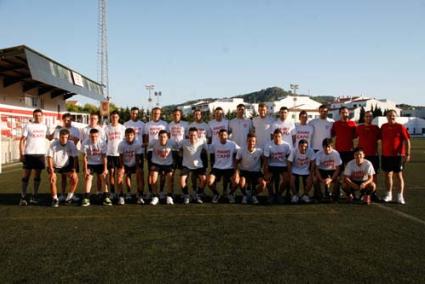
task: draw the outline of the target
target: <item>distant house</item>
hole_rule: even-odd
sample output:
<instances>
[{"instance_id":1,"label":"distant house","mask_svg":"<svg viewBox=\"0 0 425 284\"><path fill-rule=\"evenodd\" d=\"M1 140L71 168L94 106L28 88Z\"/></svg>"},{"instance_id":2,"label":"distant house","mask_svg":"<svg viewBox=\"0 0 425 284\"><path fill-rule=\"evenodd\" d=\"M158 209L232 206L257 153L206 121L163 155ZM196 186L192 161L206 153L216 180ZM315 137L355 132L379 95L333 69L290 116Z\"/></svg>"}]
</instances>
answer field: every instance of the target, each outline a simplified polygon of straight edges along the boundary
<instances>
[{"instance_id":1,"label":"distant house","mask_svg":"<svg viewBox=\"0 0 425 284\"><path fill-rule=\"evenodd\" d=\"M406 117L417 117L425 119L425 108L418 108L420 109L403 110L401 112L401 116Z\"/></svg>"}]
</instances>

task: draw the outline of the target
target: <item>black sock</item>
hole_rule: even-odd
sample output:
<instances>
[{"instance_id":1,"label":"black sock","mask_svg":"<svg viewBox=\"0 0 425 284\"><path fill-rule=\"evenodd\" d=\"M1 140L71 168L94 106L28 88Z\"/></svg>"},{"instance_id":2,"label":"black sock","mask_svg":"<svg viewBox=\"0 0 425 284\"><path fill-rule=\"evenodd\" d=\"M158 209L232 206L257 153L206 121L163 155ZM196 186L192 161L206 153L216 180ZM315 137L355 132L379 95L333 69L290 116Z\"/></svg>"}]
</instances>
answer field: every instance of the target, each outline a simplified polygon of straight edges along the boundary
<instances>
[{"instance_id":1,"label":"black sock","mask_svg":"<svg viewBox=\"0 0 425 284\"><path fill-rule=\"evenodd\" d=\"M189 192L188 191L188 187L186 186L182 188L182 190L183 194L187 195Z\"/></svg>"},{"instance_id":2,"label":"black sock","mask_svg":"<svg viewBox=\"0 0 425 284\"><path fill-rule=\"evenodd\" d=\"M173 193L167 193L167 196L172 197L173 195Z\"/></svg>"},{"instance_id":3,"label":"black sock","mask_svg":"<svg viewBox=\"0 0 425 284\"><path fill-rule=\"evenodd\" d=\"M21 197L24 198L25 198L26 194L27 194L27 190L29 182L29 178L22 178L22 186Z\"/></svg>"},{"instance_id":4,"label":"black sock","mask_svg":"<svg viewBox=\"0 0 425 284\"><path fill-rule=\"evenodd\" d=\"M115 193L115 186L116 185L112 184L110 186L110 191L111 193Z\"/></svg>"},{"instance_id":5,"label":"black sock","mask_svg":"<svg viewBox=\"0 0 425 284\"><path fill-rule=\"evenodd\" d=\"M33 191L33 195L35 198L38 194L39 189L41 181L41 178L34 178L33 184L34 188Z\"/></svg>"}]
</instances>

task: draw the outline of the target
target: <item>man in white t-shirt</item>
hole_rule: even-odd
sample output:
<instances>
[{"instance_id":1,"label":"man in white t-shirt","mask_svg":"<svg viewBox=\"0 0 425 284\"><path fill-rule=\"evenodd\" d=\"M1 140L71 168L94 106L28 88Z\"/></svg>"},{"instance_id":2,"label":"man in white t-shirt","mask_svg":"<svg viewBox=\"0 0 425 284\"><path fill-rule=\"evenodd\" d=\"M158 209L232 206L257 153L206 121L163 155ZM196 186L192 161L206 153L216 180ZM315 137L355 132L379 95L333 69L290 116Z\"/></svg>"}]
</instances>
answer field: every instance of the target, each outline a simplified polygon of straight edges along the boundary
<instances>
[{"instance_id":1,"label":"man in white t-shirt","mask_svg":"<svg viewBox=\"0 0 425 284\"><path fill-rule=\"evenodd\" d=\"M110 124L105 127L105 135L107 143L107 165L109 173L109 189L114 200L115 196L115 184L117 183L118 179L117 175L120 168L120 163L118 147L120 143L125 137L125 126L119 123L119 113L116 111L112 111L110 114Z\"/></svg>"},{"instance_id":2,"label":"man in white t-shirt","mask_svg":"<svg viewBox=\"0 0 425 284\"><path fill-rule=\"evenodd\" d=\"M241 203L246 205L250 198L253 204L259 204L259 202L256 196L261 193L266 187L266 182L261 171L261 169L263 158L263 149L256 147L256 136L252 133L248 133L246 141L247 139L246 145L238 150L236 156L237 169L236 170L237 176L239 176L239 185L241 189L243 195Z\"/></svg>"},{"instance_id":3,"label":"man in white t-shirt","mask_svg":"<svg viewBox=\"0 0 425 284\"><path fill-rule=\"evenodd\" d=\"M374 167L371 162L365 159L365 154L363 148L355 148L354 151L354 159L347 163L345 168L344 173L343 189L347 195L347 201L352 203L354 196L354 192L359 191L362 195L362 199L365 204L371 204L371 196L376 190L376 185L373 180L375 173Z\"/></svg>"},{"instance_id":4,"label":"man in white t-shirt","mask_svg":"<svg viewBox=\"0 0 425 284\"><path fill-rule=\"evenodd\" d=\"M53 141L50 146L47 155L48 169L50 185L50 189L52 198L52 207L59 207L59 201L57 196L56 177L57 173L65 176L70 179L70 189L65 201L66 203L70 204L73 200L73 196L78 184L78 176L76 172L76 169L78 161L78 152L74 142L68 140L70 133L68 129L64 128L59 131L59 139Z\"/></svg>"},{"instance_id":5,"label":"man in white t-shirt","mask_svg":"<svg viewBox=\"0 0 425 284\"><path fill-rule=\"evenodd\" d=\"M329 118L328 117L328 107L325 105L321 105L319 108L319 118L316 118L307 123L313 127L314 135L312 136L311 147L316 152L322 150L322 144L325 138L331 138L331 131L334 120Z\"/></svg>"},{"instance_id":6,"label":"man in white t-shirt","mask_svg":"<svg viewBox=\"0 0 425 284\"><path fill-rule=\"evenodd\" d=\"M314 130L313 126L308 124L307 125L308 116L307 112L304 110L299 113L299 123L295 123L295 129L293 138L294 144L294 148L298 147L300 139L301 140L306 140L309 147L311 148L311 141L313 136Z\"/></svg>"},{"instance_id":7,"label":"man in white t-shirt","mask_svg":"<svg viewBox=\"0 0 425 284\"><path fill-rule=\"evenodd\" d=\"M91 129L96 129L99 131L99 135L98 135L100 140L105 141L104 129L103 128L99 123L100 122L100 118L99 113L95 112L91 112L89 118L89 122L88 126L84 127L80 132L81 144L90 138L90 133Z\"/></svg>"},{"instance_id":8,"label":"man in white t-shirt","mask_svg":"<svg viewBox=\"0 0 425 284\"><path fill-rule=\"evenodd\" d=\"M217 107L214 111L214 119L210 120L208 124L211 130L212 134L212 140L211 144L213 144L219 142L220 138L219 137L219 133L221 129L225 129L227 133L229 129L229 124L227 119L224 118L224 113L222 108L221 107Z\"/></svg>"},{"instance_id":9,"label":"man in white t-shirt","mask_svg":"<svg viewBox=\"0 0 425 284\"><path fill-rule=\"evenodd\" d=\"M100 131L96 128L92 128L89 133L89 138L82 143L81 150L83 157L84 188L84 195L81 206L85 207L90 206L90 193L92 185L92 180L94 175L97 175L97 179L100 181L101 185L98 189L98 193L100 190L103 194L103 204L108 206L112 205L107 188L106 181L106 177L108 173L107 167L106 148L106 143L100 139Z\"/></svg>"},{"instance_id":10,"label":"man in white t-shirt","mask_svg":"<svg viewBox=\"0 0 425 284\"><path fill-rule=\"evenodd\" d=\"M301 198L303 202L308 203L310 202L309 194L312 187L314 166L315 153L309 146L307 140L301 139L298 143L297 147L292 149L291 153L288 158L288 163L291 170L291 186L292 194L291 203L298 203L299 199L300 178L303 184L303 194Z\"/></svg>"},{"instance_id":11,"label":"man in white t-shirt","mask_svg":"<svg viewBox=\"0 0 425 284\"><path fill-rule=\"evenodd\" d=\"M287 142L283 141L281 129L275 129L273 135L273 140L269 144L265 146L264 151L265 162L264 163L264 173L269 185L269 204L274 202L281 203L282 201L282 194L288 189L290 181L287 159L290 154L291 150L291 146Z\"/></svg>"},{"instance_id":12,"label":"man in white t-shirt","mask_svg":"<svg viewBox=\"0 0 425 284\"><path fill-rule=\"evenodd\" d=\"M265 146L270 143L271 139L271 133L272 135L271 129L273 122L272 118L268 115L268 108L266 104L262 103L260 103L258 107L258 112L259 116L254 118L253 120L253 124L254 132L257 138L257 147L264 149Z\"/></svg>"},{"instance_id":13,"label":"man in white t-shirt","mask_svg":"<svg viewBox=\"0 0 425 284\"><path fill-rule=\"evenodd\" d=\"M183 203L187 205L190 201L189 192L187 181L188 176L191 174L192 180L197 180L198 187L194 186L192 182L194 200L198 203L203 203L202 196L206 182L206 168L208 165L208 146L206 141L198 138L198 130L195 127L189 128L189 138L184 140L180 144L180 155L182 158L182 165L180 183L183 194Z\"/></svg>"},{"instance_id":14,"label":"man in white t-shirt","mask_svg":"<svg viewBox=\"0 0 425 284\"><path fill-rule=\"evenodd\" d=\"M201 110L197 109L193 112L193 116L194 120L189 126L189 128L195 127L198 131L198 137L200 140L204 140L206 143L210 144L211 142L211 136L212 138L211 130L209 126L206 122L203 121L202 113Z\"/></svg>"},{"instance_id":15,"label":"man in white t-shirt","mask_svg":"<svg viewBox=\"0 0 425 284\"><path fill-rule=\"evenodd\" d=\"M213 194L212 203L218 203L220 199L220 195L215 185L222 179L223 181L223 194L227 191L227 187L230 182L231 186L231 190L227 197L230 204L235 202L234 193L239 182L235 173L236 154L239 147L236 143L228 139L228 133L226 129L221 129L219 132L219 142L211 144L209 149L211 160L212 169L207 179L207 183Z\"/></svg>"},{"instance_id":16,"label":"man in white t-shirt","mask_svg":"<svg viewBox=\"0 0 425 284\"><path fill-rule=\"evenodd\" d=\"M244 117L245 115L245 105L240 103L237 107L236 118L230 120L229 125L230 140L234 141L238 146L247 148L246 147L247 139L247 135L251 132L253 131L252 121L251 120Z\"/></svg>"},{"instance_id":17,"label":"man in white t-shirt","mask_svg":"<svg viewBox=\"0 0 425 284\"><path fill-rule=\"evenodd\" d=\"M24 206L28 205L28 201L26 199L27 190L32 171L34 171L33 186L33 194L30 200L30 204L38 204L38 192L41 180L41 172L45 167L45 157L47 150L46 140L48 133L47 127L43 122L43 112L39 109L35 109L33 112L33 123L30 122L23 127L23 130L19 145L20 161L23 162L23 170L24 168L21 184L21 195L19 205Z\"/></svg>"},{"instance_id":18,"label":"man in white t-shirt","mask_svg":"<svg viewBox=\"0 0 425 284\"><path fill-rule=\"evenodd\" d=\"M319 191L315 193L316 197L321 200L323 196L321 188L322 184L326 190L324 196L327 200L331 198L336 201L339 197L339 181L338 179L342 162L339 153L333 149L332 144L332 138L328 138L323 140L323 150L316 153L315 160L315 166L316 170L315 177L315 182ZM333 191L331 196L330 194L331 186Z\"/></svg>"},{"instance_id":19,"label":"man in white t-shirt","mask_svg":"<svg viewBox=\"0 0 425 284\"><path fill-rule=\"evenodd\" d=\"M282 140L286 142L293 148L293 135L295 135L295 125L293 121L289 119L288 118L289 111L287 107L284 106L280 108L279 112L279 116L276 121L275 120L271 128L272 132L276 129L280 129L282 133Z\"/></svg>"}]
</instances>

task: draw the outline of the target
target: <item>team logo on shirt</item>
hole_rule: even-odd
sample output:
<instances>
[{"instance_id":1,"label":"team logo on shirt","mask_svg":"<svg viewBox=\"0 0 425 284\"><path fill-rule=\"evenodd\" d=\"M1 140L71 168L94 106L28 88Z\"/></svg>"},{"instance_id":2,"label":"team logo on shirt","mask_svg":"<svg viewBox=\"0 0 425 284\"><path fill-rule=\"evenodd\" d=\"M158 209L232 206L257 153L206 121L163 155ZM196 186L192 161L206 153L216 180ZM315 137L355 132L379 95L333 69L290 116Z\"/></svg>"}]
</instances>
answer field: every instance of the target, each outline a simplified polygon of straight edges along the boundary
<instances>
[{"instance_id":1,"label":"team logo on shirt","mask_svg":"<svg viewBox=\"0 0 425 284\"><path fill-rule=\"evenodd\" d=\"M230 152L232 151L228 150L217 150L215 153L216 158L221 159L226 159L230 158L231 154Z\"/></svg>"}]
</instances>

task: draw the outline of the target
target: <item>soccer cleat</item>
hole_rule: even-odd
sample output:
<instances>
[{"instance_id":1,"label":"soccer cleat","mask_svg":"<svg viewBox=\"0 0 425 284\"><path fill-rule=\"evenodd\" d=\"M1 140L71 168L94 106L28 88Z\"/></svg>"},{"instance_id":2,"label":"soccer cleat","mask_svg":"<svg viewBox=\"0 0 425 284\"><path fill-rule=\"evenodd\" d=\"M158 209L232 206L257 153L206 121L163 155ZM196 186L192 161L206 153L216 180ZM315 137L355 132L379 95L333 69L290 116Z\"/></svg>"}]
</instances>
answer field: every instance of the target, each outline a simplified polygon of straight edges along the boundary
<instances>
[{"instance_id":1,"label":"soccer cleat","mask_svg":"<svg viewBox=\"0 0 425 284\"><path fill-rule=\"evenodd\" d=\"M183 197L183 203L186 205L190 203L190 199L189 195L185 194Z\"/></svg>"},{"instance_id":2,"label":"soccer cleat","mask_svg":"<svg viewBox=\"0 0 425 284\"><path fill-rule=\"evenodd\" d=\"M243 195L242 199L241 204L247 204L248 203L248 199L246 195Z\"/></svg>"},{"instance_id":3,"label":"soccer cleat","mask_svg":"<svg viewBox=\"0 0 425 284\"><path fill-rule=\"evenodd\" d=\"M371 195L371 200L374 202L380 202L380 198L377 196L376 192L373 192Z\"/></svg>"},{"instance_id":4,"label":"soccer cleat","mask_svg":"<svg viewBox=\"0 0 425 284\"><path fill-rule=\"evenodd\" d=\"M73 194L72 201L77 203L78 201L79 203L80 199L78 196L74 195Z\"/></svg>"},{"instance_id":5,"label":"soccer cleat","mask_svg":"<svg viewBox=\"0 0 425 284\"><path fill-rule=\"evenodd\" d=\"M125 200L124 196L120 196L118 201L118 205L125 205Z\"/></svg>"},{"instance_id":6,"label":"soccer cleat","mask_svg":"<svg viewBox=\"0 0 425 284\"><path fill-rule=\"evenodd\" d=\"M159 199L162 200L166 199L166 196L164 192L160 192L160 196Z\"/></svg>"},{"instance_id":7,"label":"soccer cleat","mask_svg":"<svg viewBox=\"0 0 425 284\"><path fill-rule=\"evenodd\" d=\"M137 198L136 202L139 206L140 205L146 204L145 203L144 199L140 196L138 197Z\"/></svg>"},{"instance_id":8,"label":"soccer cleat","mask_svg":"<svg viewBox=\"0 0 425 284\"><path fill-rule=\"evenodd\" d=\"M387 192L383 199L381 199L385 202L391 202L392 200L392 194L391 192Z\"/></svg>"},{"instance_id":9,"label":"soccer cleat","mask_svg":"<svg viewBox=\"0 0 425 284\"><path fill-rule=\"evenodd\" d=\"M90 206L90 202L89 198L84 198L82 201L81 206L85 207Z\"/></svg>"},{"instance_id":10,"label":"soccer cleat","mask_svg":"<svg viewBox=\"0 0 425 284\"><path fill-rule=\"evenodd\" d=\"M172 197L171 196L167 196L166 199L166 204L169 205L174 205L174 202Z\"/></svg>"},{"instance_id":11,"label":"soccer cleat","mask_svg":"<svg viewBox=\"0 0 425 284\"><path fill-rule=\"evenodd\" d=\"M156 205L159 203L159 198L155 196L154 196L151 201L150 204L155 206Z\"/></svg>"},{"instance_id":12,"label":"soccer cleat","mask_svg":"<svg viewBox=\"0 0 425 284\"><path fill-rule=\"evenodd\" d=\"M303 195L302 197L302 201L305 203L310 203L311 201L310 197L307 195Z\"/></svg>"},{"instance_id":13,"label":"soccer cleat","mask_svg":"<svg viewBox=\"0 0 425 284\"><path fill-rule=\"evenodd\" d=\"M299 198L298 195L293 195L291 199L291 203L293 204L297 204L299 202Z\"/></svg>"},{"instance_id":14,"label":"soccer cleat","mask_svg":"<svg viewBox=\"0 0 425 284\"><path fill-rule=\"evenodd\" d=\"M152 194L149 192L147 192L146 194L145 192L144 199L148 200L152 199Z\"/></svg>"},{"instance_id":15,"label":"soccer cleat","mask_svg":"<svg viewBox=\"0 0 425 284\"><path fill-rule=\"evenodd\" d=\"M259 204L259 201L255 195L253 196L252 196L251 200L252 198L252 203L255 204Z\"/></svg>"},{"instance_id":16,"label":"soccer cleat","mask_svg":"<svg viewBox=\"0 0 425 284\"><path fill-rule=\"evenodd\" d=\"M27 206L28 204L27 200L26 199L21 197L20 201L19 202L19 206Z\"/></svg>"},{"instance_id":17,"label":"soccer cleat","mask_svg":"<svg viewBox=\"0 0 425 284\"><path fill-rule=\"evenodd\" d=\"M38 205L39 203L39 199L37 197L33 196L32 196L29 202L31 205Z\"/></svg>"},{"instance_id":18,"label":"soccer cleat","mask_svg":"<svg viewBox=\"0 0 425 284\"><path fill-rule=\"evenodd\" d=\"M371 201L371 199L370 195L366 194L362 196L362 202L365 204L370 205Z\"/></svg>"},{"instance_id":19,"label":"soccer cleat","mask_svg":"<svg viewBox=\"0 0 425 284\"><path fill-rule=\"evenodd\" d=\"M53 199L51 205L51 207L55 208L59 207L59 200L57 199Z\"/></svg>"},{"instance_id":20,"label":"soccer cleat","mask_svg":"<svg viewBox=\"0 0 425 284\"><path fill-rule=\"evenodd\" d=\"M212 203L217 204L218 203L220 199L220 195L218 194L214 194L212 198Z\"/></svg>"},{"instance_id":21,"label":"soccer cleat","mask_svg":"<svg viewBox=\"0 0 425 284\"><path fill-rule=\"evenodd\" d=\"M228 194L227 199L228 197L228 201L230 204L234 204L235 202L235 198L234 194Z\"/></svg>"},{"instance_id":22,"label":"soccer cleat","mask_svg":"<svg viewBox=\"0 0 425 284\"><path fill-rule=\"evenodd\" d=\"M131 201L132 200L132 196L131 193L126 193L125 198L126 201Z\"/></svg>"},{"instance_id":23,"label":"soccer cleat","mask_svg":"<svg viewBox=\"0 0 425 284\"><path fill-rule=\"evenodd\" d=\"M201 197L198 193L195 198L195 202L199 204L203 204L202 198Z\"/></svg>"},{"instance_id":24,"label":"soccer cleat","mask_svg":"<svg viewBox=\"0 0 425 284\"><path fill-rule=\"evenodd\" d=\"M112 202L110 198L109 197L105 197L104 202L103 200L103 205L108 206L112 206Z\"/></svg>"},{"instance_id":25,"label":"soccer cleat","mask_svg":"<svg viewBox=\"0 0 425 284\"><path fill-rule=\"evenodd\" d=\"M58 199L59 202L62 203L66 201L66 197L62 194L61 194Z\"/></svg>"},{"instance_id":26,"label":"soccer cleat","mask_svg":"<svg viewBox=\"0 0 425 284\"><path fill-rule=\"evenodd\" d=\"M402 204L402 205L406 204L406 203L402 194L400 193L398 193L397 196L397 203Z\"/></svg>"},{"instance_id":27,"label":"soccer cleat","mask_svg":"<svg viewBox=\"0 0 425 284\"><path fill-rule=\"evenodd\" d=\"M349 194L348 196L347 194L347 200L346 198L347 202L348 203L352 203L354 199L354 198L353 194Z\"/></svg>"}]
</instances>

